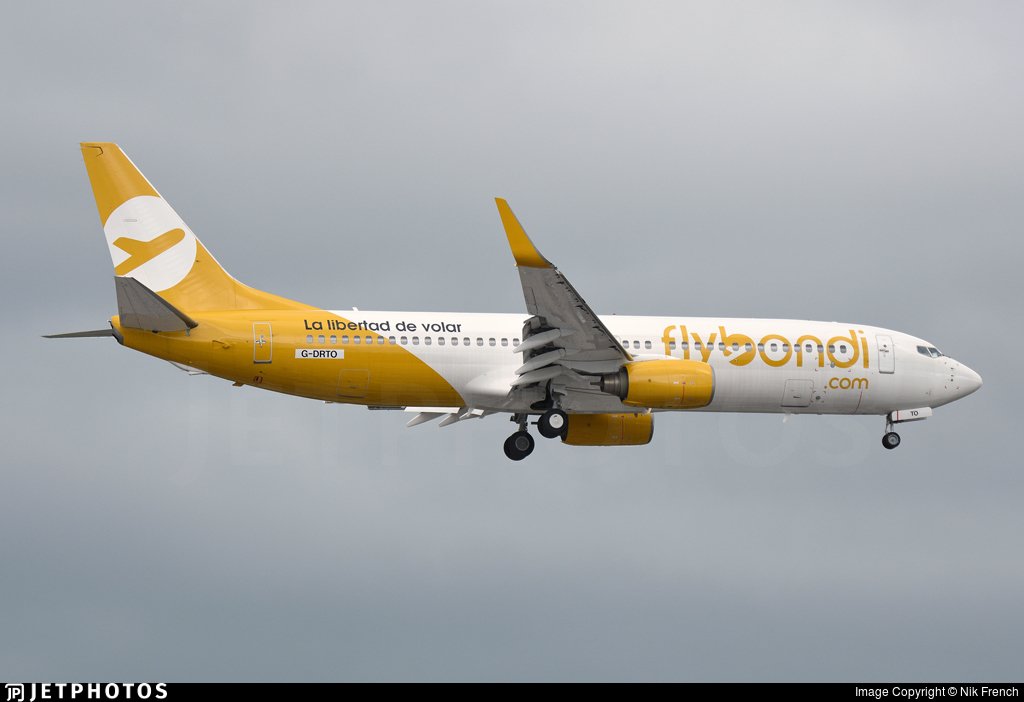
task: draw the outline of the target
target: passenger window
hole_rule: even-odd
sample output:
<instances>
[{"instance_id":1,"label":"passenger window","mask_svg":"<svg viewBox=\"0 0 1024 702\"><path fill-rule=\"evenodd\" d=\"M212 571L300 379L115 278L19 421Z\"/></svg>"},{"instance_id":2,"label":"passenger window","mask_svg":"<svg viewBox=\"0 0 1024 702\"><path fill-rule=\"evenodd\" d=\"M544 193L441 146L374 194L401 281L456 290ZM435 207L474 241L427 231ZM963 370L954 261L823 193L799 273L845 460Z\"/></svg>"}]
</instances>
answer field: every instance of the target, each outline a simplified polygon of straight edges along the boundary
<instances>
[{"instance_id":1,"label":"passenger window","mask_svg":"<svg viewBox=\"0 0 1024 702\"><path fill-rule=\"evenodd\" d=\"M492 337L493 338L489 338L489 346L493 347L496 346L496 339Z\"/></svg>"},{"instance_id":2,"label":"passenger window","mask_svg":"<svg viewBox=\"0 0 1024 702\"><path fill-rule=\"evenodd\" d=\"M753 347L751 343L746 343L745 345L745 349L746 351L750 351L754 348Z\"/></svg>"},{"instance_id":3,"label":"passenger window","mask_svg":"<svg viewBox=\"0 0 1024 702\"><path fill-rule=\"evenodd\" d=\"M833 344L831 344L828 346L829 352L834 353L835 353L836 349L835 345Z\"/></svg>"},{"instance_id":4,"label":"passenger window","mask_svg":"<svg viewBox=\"0 0 1024 702\"><path fill-rule=\"evenodd\" d=\"M401 337L400 338L400 344L403 345L408 345L408 337L404 336L403 336Z\"/></svg>"},{"instance_id":5,"label":"passenger window","mask_svg":"<svg viewBox=\"0 0 1024 702\"><path fill-rule=\"evenodd\" d=\"M412 344L415 345L419 345L419 337L417 336L413 336L412 339Z\"/></svg>"},{"instance_id":6,"label":"passenger window","mask_svg":"<svg viewBox=\"0 0 1024 702\"><path fill-rule=\"evenodd\" d=\"M508 346L508 338L501 338L501 346L506 347Z\"/></svg>"},{"instance_id":7,"label":"passenger window","mask_svg":"<svg viewBox=\"0 0 1024 702\"><path fill-rule=\"evenodd\" d=\"M823 346L819 344L817 347L817 350L819 354L824 352Z\"/></svg>"},{"instance_id":8,"label":"passenger window","mask_svg":"<svg viewBox=\"0 0 1024 702\"><path fill-rule=\"evenodd\" d=\"M687 341L683 341L680 346L682 350L688 350L689 348L689 344Z\"/></svg>"},{"instance_id":9,"label":"passenger window","mask_svg":"<svg viewBox=\"0 0 1024 702\"><path fill-rule=\"evenodd\" d=\"M307 335L306 340L307 343L312 344L313 342L313 336L311 335Z\"/></svg>"},{"instance_id":10,"label":"passenger window","mask_svg":"<svg viewBox=\"0 0 1024 702\"><path fill-rule=\"evenodd\" d=\"M333 346L337 344L337 336L335 335L331 335L330 338L330 342Z\"/></svg>"},{"instance_id":11,"label":"passenger window","mask_svg":"<svg viewBox=\"0 0 1024 702\"><path fill-rule=\"evenodd\" d=\"M764 351L765 349L765 347L763 343L758 343L757 346L758 351ZM749 345L748 343L748 347L749 349Z\"/></svg>"},{"instance_id":12,"label":"passenger window","mask_svg":"<svg viewBox=\"0 0 1024 702\"><path fill-rule=\"evenodd\" d=\"M635 340L634 339L633 344L634 349L639 350L640 348L640 344L639 340Z\"/></svg>"},{"instance_id":13,"label":"passenger window","mask_svg":"<svg viewBox=\"0 0 1024 702\"><path fill-rule=\"evenodd\" d=\"M369 336L365 336L365 342L368 346L373 344L373 337Z\"/></svg>"},{"instance_id":14,"label":"passenger window","mask_svg":"<svg viewBox=\"0 0 1024 702\"><path fill-rule=\"evenodd\" d=\"M512 341L512 342L514 346L518 346L520 342L521 341L517 338L513 338Z\"/></svg>"},{"instance_id":15,"label":"passenger window","mask_svg":"<svg viewBox=\"0 0 1024 702\"><path fill-rule=\"evenodd\" d=\"M428 346L432 344L432 337L425 337L424 340L424 344Z\"/></svg>"},{"instance_id":16,"label":"passenger window","mask_svg":"<svg viewBox=\"0 0 1024 702\"><path fill-rule=\"evenodd\" d=\"M318 338L318 343L320 344L324 344L326 343L326 339L324 335L319 335Z\"/></svg>"},{"instance_id":17,"label":"passenger window","mask_svg":"<svg viewBox=\"0 0 1024 702\"><path fill-rule=\"evenodd\" d=\"M360 344L361 342L361 337L357 336L354 336L353 339L353 343L356 344Z\"/></svg>"},{"instance_id":18,"label":"passenger window","mask_svg":"<svg viewBox=\"0 0 1024 702\"><path fill-rule=\"evenodd\" d=\"M782 346L782 350L785 352L789 352L790 348L788 343L784 343Z\"/></svg>"},{"instance_id":19,"label":"passenger window","mask_svg":"<svg viewBox=\"0 0 1024 702\"><path fill-rule=\"evenodd\" d=\"M347 344L349 343L349 339L348 335L342 335L341 340L342 338L342 344Z\"/></svg>"},{"instance_id":20,"label":"passenger window","mask_svg":"<svg viewBox=\"0 0 1024 702\"><path fill-rule=\"evenodd\" d=\"M732 345L732 350L734 351L738 351L739 349L739 344L736 342L735 341Z\"/></svg>"},{"instance_id":21,"label":"passenger window","mask_svg":"<svg viewBox=\"0 0 1024 702\"><path fill-rule=\"evenodd\" d=\"M446 342L444 337L438 337L438 345L443 346L444 346Z\"/></svg>"},{"instance_id":22,"label":"passenger window","mask_svg":"<svg viewBox=\"0 0 1024 702\"><path fill-rule=\"evenodd\" d=\"M458 344L458 338L456 337L452 337L451 340L451 345L453 346L457 346Z\"/></svg>"},{"instance_id":23,"label":"passenger window","mask_svg":"<svg viewBox=\"0 0 1024 702\"><path fill-rule=\"evenodd\" d=\"M774 352L778 351L778 344L774 342L770 344L770 350Z\"/></svg>"},{"instance_id":24,"label":"passenger window","mask_svg":"<svg viewBox=\"0 0 1024 702\"><path fill-rule=\"evenodd\" d=\"M648 350L652 348L652 342L648 340L644 342L644 348Z\"/></svg>"},{"instance_id":25,"label":"passenger window","mask_svg":"<svg viewBox=\"0 0 1024 702\"><path fill-rule=\"evenodd\" d=\"M724 342L719 342L718 345L719 350L724 351L725 347L725 346Z\"/></svg>"},{"instance_id":26,"label":"passenger window","mask_svg":"<svg viewBox=\"0 0 1024 702\"><path fill-rule=\"evenodd\" d=\"M471 342L470 338L466 337L464 338L463 339L463 345L467 346L471 346Z\"/></svg>"},{"instance_id":27,"label":"passenger window","mask_svg":"<svg viewBox=\"0 0 1024 702\"><path fill-rule=\"evenodd\" d=\"M673 340L671 340L669 346L670 346L670 350L675 350L677 345L676 346L676 342Z\"/></svg>"},{"instance_id":28,"label":"passenger window","mask_svg":"<svg viewBox=\"0 0 1024 702\"><path fill-rule=\"evenodd\" d=\"M805 351L809 353L813 352L813 345L809 343L805 345Z\"/></svg>"},{"instance_id":29,"label":"passenger window","mask_svg":"<svg viewBox=\"0 0 1024 702\"><path fill-rule=\"evenodd\" d=\"M623 347L628 349L629 345L628 341L624 340L622 340L621 343Z\"/></svg>"},{"instance_id":30,"label":"passenger window","mask_svg":"<svg viewBox=\"0 0 1024 702\"><path fill-rule=\"evenodd\" d=\"M484 342L483 338L478 337L476 340L476 345L481 348L484 344Z\"/></svg>"},{"instance_id":31,"label":"passenger window","mask_svg":"<svg viewBox=\"0 0 1024 702\"><path fill-rule=\"evenodd\" d=\"M377 336L377 343L378 345L382 345L386 342L383 336L379 336L378 338Z\"/></svg>"},{"instance_id":32,"label":"passenger window","mask_svg":"<svg viewBox=\"0 0 1024 702\"><path fill-rule=\"evenodd\" d=\"M391 346L396 344L396 337L394 336L389 336L388 338L388 342Z\"/></svg>"}]
</instances>

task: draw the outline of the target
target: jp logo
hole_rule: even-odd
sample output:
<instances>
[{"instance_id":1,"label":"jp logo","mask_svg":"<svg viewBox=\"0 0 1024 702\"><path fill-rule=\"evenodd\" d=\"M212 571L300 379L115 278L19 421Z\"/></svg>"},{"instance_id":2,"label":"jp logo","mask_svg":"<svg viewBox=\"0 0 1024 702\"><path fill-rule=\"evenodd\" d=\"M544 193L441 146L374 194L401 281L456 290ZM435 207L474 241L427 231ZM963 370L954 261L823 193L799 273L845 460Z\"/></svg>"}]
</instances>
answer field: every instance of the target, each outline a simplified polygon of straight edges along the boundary
<instances>
[{"instance_id":1,"label":"jp logo","mask_svg":"<svg viewBox=\"0 0 1024 702\"><path fill-rule=\"evenodd\" d=\"M116 274L130 276L157 292L173 287L187 275L195 262L197 239L183 221L161 197L138 196L125 202L113 211L103 226Z\"/></svg>"}]
</instances>

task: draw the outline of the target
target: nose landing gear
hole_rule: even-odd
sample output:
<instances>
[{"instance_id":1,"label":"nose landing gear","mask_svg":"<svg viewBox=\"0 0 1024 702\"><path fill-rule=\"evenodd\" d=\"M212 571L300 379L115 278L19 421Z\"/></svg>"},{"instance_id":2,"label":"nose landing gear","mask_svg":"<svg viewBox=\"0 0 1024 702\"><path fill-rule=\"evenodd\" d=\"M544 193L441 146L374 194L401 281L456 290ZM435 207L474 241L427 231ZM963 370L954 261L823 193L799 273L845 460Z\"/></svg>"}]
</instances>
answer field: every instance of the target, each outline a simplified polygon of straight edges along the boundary
<instances>
[{"instance_id":1,"label":"nose landing gear","mask_svg":"<svg viewBox=\"0 0 1024 702\"><path fill-rule=\"evenodd\" d=\"M898 410L892 411L886 415L885 433L882 438L882 443L883 447L889 450L897 448L901 442L901 438L893 429L896 424L923 420L932 416L932 409L928 407L923 407L914 409Z\"/></svg>"},{"instance_id":2,"label":"nose landing gear","mask_svg":"<svg viewBox=\"0 0 1024 702\"><path fill-rule=\"evenodd\" d=\"M887 449L895 449L900 445L901 441L899 434L893 431L887 431L882 438L882 445Z\"/></svg>"},{"instance_id":3,"label":"nose landing gear","mask_svg":"<svg viewBox=\"0 0 1024 702\"><path fill-rule=\"evenodd\" d=\"M883 447L889 450L895 449L900 445L901 441L899 434L894 431L893 432L894 422L891 414L886 416L886 423L885 432L882 438L882 443Z\"/></svg>"}]
</instances>

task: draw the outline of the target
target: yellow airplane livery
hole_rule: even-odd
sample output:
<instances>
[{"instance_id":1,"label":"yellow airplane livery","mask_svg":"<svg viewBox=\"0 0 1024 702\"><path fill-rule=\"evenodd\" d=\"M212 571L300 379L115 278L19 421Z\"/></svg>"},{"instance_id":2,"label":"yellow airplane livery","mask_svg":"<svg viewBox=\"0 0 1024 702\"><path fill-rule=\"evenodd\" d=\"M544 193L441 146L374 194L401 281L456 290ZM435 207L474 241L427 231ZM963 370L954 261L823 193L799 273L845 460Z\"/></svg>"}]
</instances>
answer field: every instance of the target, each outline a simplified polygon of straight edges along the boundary
<instances>
[{"instance_id":1,"label":"yellow airplane livery","mask_svg":"<svg viewBox=\"0 0 1024 702\"><path fill-rule=\"evenodd\" d=\"M527 312L518 314L489 314L326 310L251 288L231 276L115 143L82 143L81 150L114 267L118 314L110 318L109 329L54 335L48 338L112 336L122 345L165 360L190 373L206 373L243 385L327 401L414 413L408 427L439 419L442 426L495 414L508 414L518 429L504 442L505 455L519 461L534 451L531 423L539 435L576 446L644 445L652 440L655 411L684 411L839 414L872 414L886 417L882 445L889 450L901 443L893 425L930 418L933 409L968 395L982 386L982 377L926 341L897 331L864 325L789 320L680 317L598 316L559 270L538 251L504 199L495 201L520 277Z\"/></svg>"}]
</instances>

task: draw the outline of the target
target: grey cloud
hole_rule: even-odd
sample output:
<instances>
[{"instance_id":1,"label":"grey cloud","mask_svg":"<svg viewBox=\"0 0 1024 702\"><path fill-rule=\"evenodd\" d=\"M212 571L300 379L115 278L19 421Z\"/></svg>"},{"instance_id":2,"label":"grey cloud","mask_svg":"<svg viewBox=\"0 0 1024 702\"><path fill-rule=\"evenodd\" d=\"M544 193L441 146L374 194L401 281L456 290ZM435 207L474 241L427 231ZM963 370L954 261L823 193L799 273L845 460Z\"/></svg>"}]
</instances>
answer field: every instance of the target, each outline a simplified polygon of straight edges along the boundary
<instances>
[{"instance_id":1,"label":"grey cloud","mask_svg":"<svg viewBox=\"0 0 1024 702\"><path fill-rule=\"evenodd\" d=\"M11 5L0 30L5 142L0 194L8 249L0 261L5 385L0 562L0 675L8 679L669 679L1015 679L1020 674L1022 485L1016 441L1022 198L1021 8L1011 3L628 3L313 3L298 9L237 3L147 6L111 2L74 6ZM850 319L925 336L984 375L983 391L906 430L899 451L882 452L878 418L660 416L652 446L593 451L543 443L529 461L512 466L500 453L508 422L496 417L447 429L403 429L404 417L283 397L184 374L103 340L57 343L37 335L102 325L113 307L110 267L76 143L90 139L116 139L232 273L250 284L322 306L473 311L521 311L520 293L491 197L506 196L542 249L600 312Z\"/></svg>"}]
</instances>

